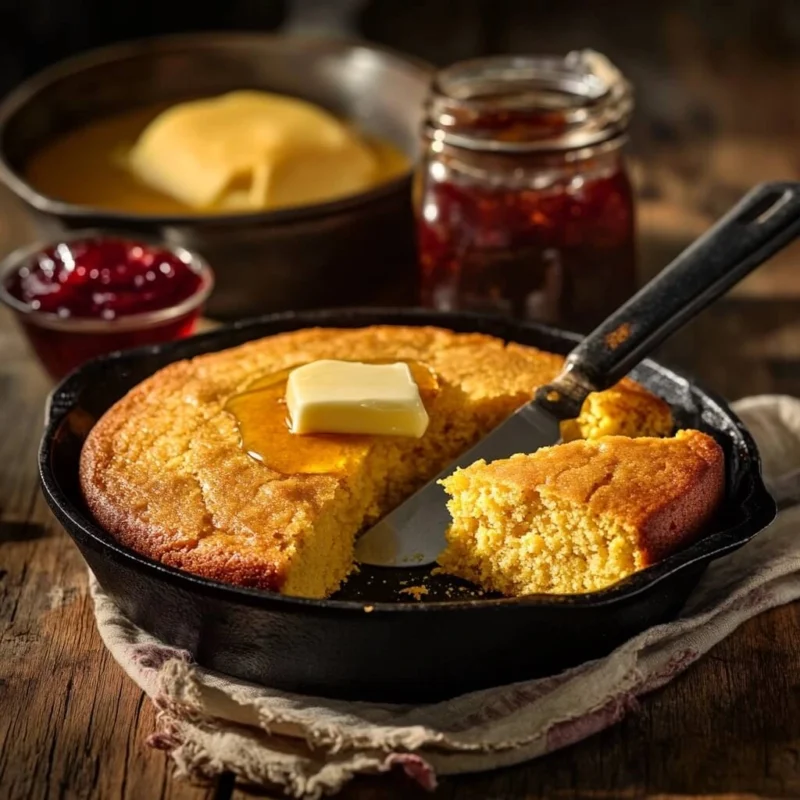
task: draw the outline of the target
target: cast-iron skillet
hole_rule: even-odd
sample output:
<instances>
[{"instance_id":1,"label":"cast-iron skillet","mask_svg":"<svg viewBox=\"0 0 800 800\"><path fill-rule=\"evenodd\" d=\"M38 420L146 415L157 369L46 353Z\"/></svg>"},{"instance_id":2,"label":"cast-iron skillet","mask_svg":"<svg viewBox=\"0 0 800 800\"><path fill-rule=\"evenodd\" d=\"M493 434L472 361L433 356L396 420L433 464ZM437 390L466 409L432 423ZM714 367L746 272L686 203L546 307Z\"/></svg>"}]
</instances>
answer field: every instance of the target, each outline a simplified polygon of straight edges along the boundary
<instances>
[{"instance_id":1,"label":"cast-iron skillet","mask_svg":"<svg viewBox=\"0 0 800 800\"><path fill-rule=\"evenodd\" d=\"M234 325L184 341L117 354L87 364L67 378L52 394L39 459L41 479L47 502L76 543L99 582L130 619L165 642L189 650L200 664L215 670L287 690L320 695L405 702L439 699L476 689L542 675L605 654L632 635L676 615L710 561L743 545L775 517L775 505L762 483L758 453L752 438L724 402L680 375L649 360L635 369L632 376L670 403L679 426L697 428L713 435L724 448L727 468L725 505L706 536L691 546L605 590L578 596L532 596L516 599L483 597L465 583L439 576L431 577L429 568L394 570L362 568L332 600L308 600L227 585L161 565L119 544L95 522L85 506L77 480L81 447L94 422L136 384L171 362L238 345L250 340L308 326L357 327L374 324L435 325L459 331L476 331L566 354L580 337L538 325L476 315L405 310L340 310L273 315ZM419 603L401 590L423 583L430 591Z\"/></svg>"}]
</instances>

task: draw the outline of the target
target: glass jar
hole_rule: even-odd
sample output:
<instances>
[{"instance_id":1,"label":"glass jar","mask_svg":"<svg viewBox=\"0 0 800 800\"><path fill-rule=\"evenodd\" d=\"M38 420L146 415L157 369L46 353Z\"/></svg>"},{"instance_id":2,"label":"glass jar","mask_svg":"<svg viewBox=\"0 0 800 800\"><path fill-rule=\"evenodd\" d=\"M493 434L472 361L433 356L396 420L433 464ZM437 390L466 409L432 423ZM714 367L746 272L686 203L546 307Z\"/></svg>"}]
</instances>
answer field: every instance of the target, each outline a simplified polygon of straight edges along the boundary
<instances>
[{"instance_id":1,"label":"glass jar","mask_svg":"<svg viewBox=\"0 0 800 800\"><path fill-rule=\"evenodd\" d=\"M438 73L426 105L422 155L416 176L414 190L422 304L442 310L465 309L499 312L588 332L631 294L636 284L633 193L621 152L633 106L632 89L619 71L603 56L590 50L559 57L496 57L458 63Z\"/></svg>"}]
</instances>

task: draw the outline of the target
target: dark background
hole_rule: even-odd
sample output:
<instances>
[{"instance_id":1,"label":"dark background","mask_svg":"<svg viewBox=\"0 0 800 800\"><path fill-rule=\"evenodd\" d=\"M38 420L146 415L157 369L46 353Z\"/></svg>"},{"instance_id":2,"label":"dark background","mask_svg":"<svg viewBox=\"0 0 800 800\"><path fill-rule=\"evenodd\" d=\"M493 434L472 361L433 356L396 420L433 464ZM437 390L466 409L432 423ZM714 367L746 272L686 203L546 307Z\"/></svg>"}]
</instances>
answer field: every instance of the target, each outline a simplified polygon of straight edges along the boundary
<instances>
[{"instance_id":1,"label":"dark background","mask_svg":"<svg viewBox=\"0 0 800 800\"><path fill-rule=\"evenodd\" d=\"M795 0L631 0L423 0L211 0L204 3L193 0L0 0L0 96L29 74L64 57L101 45L157 34L217 29L346 33L386 44L439 64L481 54L508 52L560 52L589 45L608 54L631 78L639 90L640 116L658 136L670 137L687 128L705 134L718 125L734 123L743 130L788 126L796 132L800 113L797 96L775 104L764 103L763 87L746 80L756 62L761 74L772 65L783 67L800 62L800 3ZM752 98L751 112L731 118L731 109L709 97L718 81L742 79L741 90ZM704 78L689 92L686 85L696 72Z\"/></svg>"}]
</instances>

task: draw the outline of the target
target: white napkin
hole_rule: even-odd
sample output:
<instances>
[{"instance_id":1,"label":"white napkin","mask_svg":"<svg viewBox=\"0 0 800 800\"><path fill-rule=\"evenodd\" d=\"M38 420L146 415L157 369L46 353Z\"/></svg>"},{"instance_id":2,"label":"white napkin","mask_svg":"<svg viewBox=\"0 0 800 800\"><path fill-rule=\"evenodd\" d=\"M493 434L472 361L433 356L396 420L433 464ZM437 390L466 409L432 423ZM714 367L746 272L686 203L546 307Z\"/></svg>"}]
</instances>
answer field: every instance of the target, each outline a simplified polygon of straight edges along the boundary
<instances>
[{"instance_id":1,"label":"white napkin","mask_svg":"<svg viewBox=\"0 0 800 800\"><path fill-rule=\"evenodd\" d=\"M159 730L149 737L149 744L169 751L179 774L207 778L229 770L246 782L280 788L292 797L313 799L340 789L354 774L384 772L397 766L428 789L436 785L436 775L480 771L522 762L571 744L611 725L636 707L636 698L667 683L746 620L763 611L800 598L800 506L783 511L771 528L731 555L712 563L677 621L650 628L605 657L549 678L532 680L472 693L445 702L418 706L347 702L286 693L213 673L192 663L190 655L161 643L125 619L92 578L91 583L99 632L112 655L157 706ZM787 397L759 397L743 400L734 406L760 445L767 480L773 491L788 496L798 494L800 479L800 401Z\"/></svg>"}]
</instances>

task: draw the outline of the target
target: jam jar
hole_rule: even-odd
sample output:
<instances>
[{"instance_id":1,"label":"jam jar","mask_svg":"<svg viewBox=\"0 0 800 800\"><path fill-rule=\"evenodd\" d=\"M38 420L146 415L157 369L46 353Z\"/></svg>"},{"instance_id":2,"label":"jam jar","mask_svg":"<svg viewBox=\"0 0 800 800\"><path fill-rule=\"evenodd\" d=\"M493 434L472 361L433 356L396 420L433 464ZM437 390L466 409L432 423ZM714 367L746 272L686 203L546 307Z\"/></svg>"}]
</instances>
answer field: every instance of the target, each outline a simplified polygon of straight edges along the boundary
<instances>
[{"instance_id":1,"label":"jam jar","mask_svg":"<svg viewBox=\"0 0 800 800\"><path fill-rule=\"evenodd\" d=\"M632 87L605 57L593 51L579 51L560 57L494 57L457 63L437 73L426 104L422 155L415 178L414 194L422 305L443 310L479 310L527 318L588 332L634 292L636 281L634 199L622 152L633 107Z\"/></svg>"}]
</instances>

